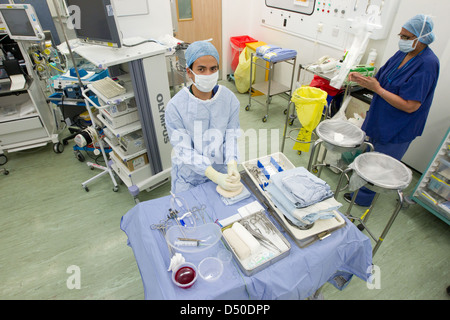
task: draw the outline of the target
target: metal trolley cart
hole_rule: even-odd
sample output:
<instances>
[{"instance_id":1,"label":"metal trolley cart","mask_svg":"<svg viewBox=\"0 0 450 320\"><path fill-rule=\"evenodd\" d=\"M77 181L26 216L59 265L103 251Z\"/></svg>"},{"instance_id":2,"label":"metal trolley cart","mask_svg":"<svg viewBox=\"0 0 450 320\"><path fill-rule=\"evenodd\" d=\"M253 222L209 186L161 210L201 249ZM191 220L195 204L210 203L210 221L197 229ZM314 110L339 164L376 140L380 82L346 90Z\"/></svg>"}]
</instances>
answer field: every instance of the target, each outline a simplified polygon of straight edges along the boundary
<instances>
[{"instance_id":1,"label":"metal trolley cart","mask_svg":"<svg viewBox=\"0 0 450 320\"><path fill-rule=\"evenodd\" d=\"M267 96L266 101L266 115L262 119L263 122L267 122L269 110L269 105L271 102L271 98L276 95L280 95L288 100L288 108L286 108L284 112L288 112L290 101L292 94L293 85L294 81L294 74L296 62L296 55L282 60L276 61L269 61L262 58L262 57L252 53L251 56L250 75L249 103L244 110L249 111L251 106L252 100L252 95L253 89L260 92ZM292 65L292 72L290 88L280 83L273 80L275 68L276 64L284 62ZM252 84L253 80L253 63L255 67L260 67L269 72L268 81L264 81L259 83ZM257 61L264 60L264 65L263 65ZM259 100L253 99L258 103L262 104ZM259 58L254 61L253 57ZM267 67L266 62L269 62Z\"/></svg>"}]
</instances>

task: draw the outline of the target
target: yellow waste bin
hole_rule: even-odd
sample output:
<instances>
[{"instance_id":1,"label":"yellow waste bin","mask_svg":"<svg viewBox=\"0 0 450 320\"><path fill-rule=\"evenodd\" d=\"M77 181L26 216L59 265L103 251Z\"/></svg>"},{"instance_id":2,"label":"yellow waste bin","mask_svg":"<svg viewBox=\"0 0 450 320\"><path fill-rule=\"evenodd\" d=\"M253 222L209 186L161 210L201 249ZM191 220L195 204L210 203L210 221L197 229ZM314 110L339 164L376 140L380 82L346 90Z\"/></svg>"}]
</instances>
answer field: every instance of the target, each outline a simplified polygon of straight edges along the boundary
<instances>
[{"instance_id":1,"label":"yellow waste bin","mask_svg":"<svg viewBox=\"0 0 450 320\"><path fill-rule=\"evenodd\" d=\"M268 44L262 41L256 41L258 42L254 42L246 43L246 47L250 50L250 52L254 54L256 53L256 49L261 46L267 45ZM269 72L270 71L266 70L265 75L265 81L268 81ZM270 64L269 62L266 62L266 67L269 68Z\"/></svg>"},{"instance_id":2,"label":"yellow waste bin","mask_svg":"<svg viewBox=\"0 0 450 320\"><path fill-rule=\"evenodd\" d=\"M308 152L310 147L311 139L313 130L316 128L320 121L323 113L324 108L327 104L327 93L321 89L308 86L302 86L294 91L290 100L295 104L297 115L302 127L297 138L300 142L296 142L293 148L294 150Z\"/></svg>"},{"instance_id":3,"label":"yellow waste bin","mask_svg":"<svg viewBox=\"0 0 450 320\"><path fill-rule=\"evenodd\" d=\"M259 46L266 45L266 43L261 41L255 41L246 43L244 48L239 56L239 62L235 70L234 76L235 80L235 84L237 89L239 93L245 93L249 91L250 85L250 75L251 63L250 58L252 53L255 54L256 50ZM252 78L253 82L255 81L256 69L254 66L252 69ZM252 96L263 94L256 91L252 93ZM254 63L257 59L254 54L253 61ZM268 78L268 72L266 72L266 82Z\"/></svg>"}]
</instances>

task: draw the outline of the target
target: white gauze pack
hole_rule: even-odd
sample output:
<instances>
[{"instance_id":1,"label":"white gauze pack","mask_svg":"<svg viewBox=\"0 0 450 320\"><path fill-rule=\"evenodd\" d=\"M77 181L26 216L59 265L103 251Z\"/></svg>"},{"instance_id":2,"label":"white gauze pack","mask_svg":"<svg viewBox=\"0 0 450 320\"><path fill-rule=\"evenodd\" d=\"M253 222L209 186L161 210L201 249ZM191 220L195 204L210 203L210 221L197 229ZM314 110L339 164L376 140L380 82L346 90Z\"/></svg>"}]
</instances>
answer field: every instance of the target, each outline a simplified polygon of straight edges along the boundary
<instances>
[{"instance_id":1,"label":"white gauze pack","mask_svg":"<svg viewBox=\"0 0 450 320\"><path fill-rule=\"evenodd\" d=\"M251 254L252 254L256 253L259 249L260 248L260 244L253 235L251 235L249 231L243 226L238 222L235 222L232 227L234 231L245 244L250 248Z\"/></svg>"},{"instance_id":2,"label":"white gauze pack","mask_svg":"<svg viewBox=\"0 0 450 320\"><path fill-rule=\"evenodd\" d=\"M236 233L232 228L227 228L227 229L223 231L223 235L238 257L242 260L249 257L251 253L250 247L245 244Z\"/></svg>"}]
</instances>

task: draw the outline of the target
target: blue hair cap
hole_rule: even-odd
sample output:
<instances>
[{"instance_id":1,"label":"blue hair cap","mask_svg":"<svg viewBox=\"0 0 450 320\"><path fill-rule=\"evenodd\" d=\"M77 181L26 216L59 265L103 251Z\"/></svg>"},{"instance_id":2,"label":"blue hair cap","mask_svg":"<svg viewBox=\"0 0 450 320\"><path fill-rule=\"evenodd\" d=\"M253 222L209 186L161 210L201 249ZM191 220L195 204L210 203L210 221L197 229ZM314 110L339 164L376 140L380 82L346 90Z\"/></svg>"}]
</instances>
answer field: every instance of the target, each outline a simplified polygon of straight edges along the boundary
<instances>
[{"instance_id":1,"label":"blue hair cap","mask_svg":"<svg viewBox=\"0 0 450 320\"><path fill-rule=\"evenodd\" d=\"M185 53L185 56L187 67L189 67L199 58L203 56L208 56L208 55L212 56L216 59L218 64L219 64L219 55L217 49L210 42L206 41L196 41L189 45Z\"/></svg>"},{"instance_id":2,"label":"blue hair cap","mask_svg":"<svg viewBox=\"0 0 450 320\"><path fill-rule=\"evenodd\" d=\"M419 40L421 42L427 45L431 44L435 39L435 35L433 32L434 24L430 16L427 16L422 14L418 14L406 22L403 26L403 28L415 35Z\"/></svg>"}]
</instances>

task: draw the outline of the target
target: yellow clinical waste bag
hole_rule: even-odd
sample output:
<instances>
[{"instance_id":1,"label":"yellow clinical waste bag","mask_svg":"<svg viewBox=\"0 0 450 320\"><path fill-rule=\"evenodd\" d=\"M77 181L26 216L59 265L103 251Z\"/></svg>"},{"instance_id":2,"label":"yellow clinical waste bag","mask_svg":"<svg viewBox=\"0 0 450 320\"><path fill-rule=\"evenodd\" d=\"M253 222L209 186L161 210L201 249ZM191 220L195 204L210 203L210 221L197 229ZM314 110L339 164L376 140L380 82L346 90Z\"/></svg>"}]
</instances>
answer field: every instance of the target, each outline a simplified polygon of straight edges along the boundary
<instances>
[{"instance_id":1,"label":"yellow clinical waste bag","mask_svg":"<svg viewBox=\"0 0 450 320\"><path fill-rule=\"evenodd\" d=\"M324 108L327 104L327 93L324 91L318 88L307 86L302 86L294 91L291 100L295 105L298 118L302 126L302 127L297 138L297 140L301 142L296 142L293 149L304 152L308 152L309 150L313 130L316 128L320 121L323 113Z\"/></svg>"},{"instance_id":2,"label":"yellow clinical waste bag","mask_svg":"<svg viewBox=\"0 0 450 320\"><path fill-rule=\"evenodd\" d=\"M235 83L237 90L241 93L247 93L250 88L250 84L251 52L246 46L241 53L239 57L239 63L234 73ZM253 68L252 73L252 79L255 80L255 68ZM253 57L253 61L256 61L257 57Z\"/></svg>"}]
</instances>

